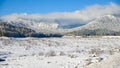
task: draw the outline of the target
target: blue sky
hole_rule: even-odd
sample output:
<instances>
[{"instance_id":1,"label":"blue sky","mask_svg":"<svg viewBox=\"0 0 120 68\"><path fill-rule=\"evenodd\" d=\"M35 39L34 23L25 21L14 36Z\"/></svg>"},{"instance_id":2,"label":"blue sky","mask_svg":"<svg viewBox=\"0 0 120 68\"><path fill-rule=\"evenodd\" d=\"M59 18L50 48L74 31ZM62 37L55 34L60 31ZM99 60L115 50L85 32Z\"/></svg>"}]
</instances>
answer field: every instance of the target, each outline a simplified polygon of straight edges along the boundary
<instances>
[{"instance_id":1,"label":"blue sky","mask_svg":"<svg viewBox=\"0 0 120 68\"><path fill-rule=\"evenodd\" d=\"M15 13L21 13L36 14L45 14L53 12L72 12L76 10L83 9L88 6L96 4L105 5L110 3L111 2L115 3L119 5L120 4L120 0L0 0L0 15L5 15Z\"/></svg>"}]
</instances>

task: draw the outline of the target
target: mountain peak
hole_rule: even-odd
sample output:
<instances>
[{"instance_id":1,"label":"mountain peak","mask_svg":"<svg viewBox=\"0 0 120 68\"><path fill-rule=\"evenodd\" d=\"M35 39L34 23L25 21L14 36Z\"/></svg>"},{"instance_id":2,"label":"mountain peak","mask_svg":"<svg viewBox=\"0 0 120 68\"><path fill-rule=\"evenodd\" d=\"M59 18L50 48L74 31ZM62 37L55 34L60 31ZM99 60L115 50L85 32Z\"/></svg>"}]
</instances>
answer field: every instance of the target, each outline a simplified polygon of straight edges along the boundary
<instances>
[{"instance_id":1,"label":"mountain peak","mask_svg":"<svg viewBox=\"0 0 120 68\"><path fill-rule=\"evenodd\" d=\"M96 19L106 18L113 19L118 18L116 16L112 15L106 15L98 17Z\"/></svg>"},{"instance_id":2,"label":"mountain peak","mask_svg":"<svg viewBox=\"0 0 120 68\"><path fill-rule=\"evenodd\" d=\"M104 29L116 31L120 31L120 28L117 27L120 27L120 18L113 15L103 15L105 16L101 16L92 21L84 26L83 29L92 29L90 30L99 29Z\"/></svg>"}]
</instances>

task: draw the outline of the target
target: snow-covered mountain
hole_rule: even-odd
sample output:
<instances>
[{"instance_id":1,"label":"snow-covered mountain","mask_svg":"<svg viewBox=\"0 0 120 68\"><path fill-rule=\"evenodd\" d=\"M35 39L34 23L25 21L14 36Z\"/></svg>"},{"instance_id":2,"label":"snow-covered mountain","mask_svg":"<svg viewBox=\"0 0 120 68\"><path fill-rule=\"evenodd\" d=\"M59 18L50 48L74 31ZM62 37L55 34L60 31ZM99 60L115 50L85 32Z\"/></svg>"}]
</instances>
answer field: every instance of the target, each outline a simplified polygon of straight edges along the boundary
<instances>
[{"instance_id":1,"label":"snow-covered mountain","mask_svg":"<svg viewBox=\"0 0 120 68\"><path fill-rule=\"evenodd\" d=\"M106 16L101 16L97 18L83 27L85 29L92 29L90 30L99 29L104 29L116 31L120 31L120 27L119 29L120 25L120 17L113 15L104 15Z\"/></svg>"},{"instance_id":2,"label":"snow-covered mountain","mask_svg":"<svg viewBox=\"0 0 120 68\"><path fill-rule=\"evenodd\" d=\"M119 35L120 33L120 16L118 15L107 15L101 16L91 20L90 22L89 20L89 23L84 25L76 24L78 25L74 24L76 25L72 24L74 25L64 26L62 24L62 27L60 23L63 22L63 23L66 22L66 23L69 22L70 20L68 22L67 18L66 20L60 19L56 19L48 18L47 20L47 16L45 19L45 17L41 17L41 15L36 15L39 17L37 17L34 15L30 16L25 14L22 14L18 15L14 14L12 15L4 16L0 18L1 19L0 21L3 22L7 22L7 23L17 27L17 26L20 27L24 27L32 30L36 32L36 33L40 33L49 35L54 34L58 34L62 35L67 34L84 35ZM66 27L68 27L71 29L62 29ZM74 27L76 28L73 28Z\"/></svg>"},{"instance_id":3,"label":"snow-covered mountain","mask_svg":"<svg viewBox=\"0 0 120 68\"><path fill-rule=\"evenodd\" d=\"M78 34L83 35L85 34L92 35L90 34L94 35L98 34L99 36L99 34L104 35L102 34L106 35L110 35L113 34L111 35L115 34L116 35L117 34L118 35L120 31L120 27L119 29L120 25L120 19L119 15L103 15L105 16L101 16L95 19L89 23L83 26L77 28L71 29L69 30L71 34L72 33L76 35L80 35Z\"/></svg>"},{"instance_id":4,"label":"snow-covered mountain","mask_svg":"<svg viewBox=\"0 0 120 68\"><path fill-rule=\"evenodd\" d=\"M33 28L36 30L39 29L39 30L42 29L51 29L49 30L53 29L57 29L60 28L64 29L65 27L65 29L72 28L76 27L78 25L82 25L83 23L82 24L80 18L74 19L75 18L65 17L67 16L63 14L59 14L57 17L56 14L41 15L39 14L11 14L9 15L8 15L0 17L1 20L5 22L11 23L15 25L28 27ZM75 26L70 26L73 25ZM69 15L68 13L67 15Z\"/></svg>"},{"instance_id":5,"label":"snow-covered mountain","mask_svg":"<svg viewBox=\"0 0 120 68\"><path fill-rule=\"evenodd\" d=\"M77 28L73 28L72 30L75 30L88 29L92 30L97 29L106 29L110 30L119 31L120 29L120 28L117 27L120 27L120 16L118 15L119 16L115 15L103 15L105 16L101 16L94 19L87 24L84 25Z\"/></svg>"},{"instance_id":6,"label":"snow-covered mountain","mask_svg":"<svg viewBox=\"0 0 120 68\"><path fill-rule=\"evenodd\" d=\"M53 21L54 20L50 20L48 21L43 19L39 17L38 18L38 19L33 18L35 17L31 18L33 17L29 18L28 19L28 15L24 14L19 15L13 14L14 15L9 15L1 17L1 20L4 22L6 22L16 26L20 26L24 27L22 26L30 28L37 30L40 29L38 30L43 29L51 29L49 30L53 29L57 29L58 28L58 24ZM39 20L39 18L40 18L40 19Z\"/></svg>"}]
</instances>

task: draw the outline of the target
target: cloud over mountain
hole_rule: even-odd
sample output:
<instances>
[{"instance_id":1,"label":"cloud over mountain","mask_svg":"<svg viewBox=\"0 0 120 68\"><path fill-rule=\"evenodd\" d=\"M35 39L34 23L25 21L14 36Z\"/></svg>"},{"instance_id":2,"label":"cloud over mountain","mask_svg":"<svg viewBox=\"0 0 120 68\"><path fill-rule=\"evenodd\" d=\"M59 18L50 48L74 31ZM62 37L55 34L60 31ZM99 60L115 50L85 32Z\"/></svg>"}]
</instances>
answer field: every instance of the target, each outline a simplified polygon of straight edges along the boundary
<instances>
[{"instance_id":1,"label":"cloud over mountain","mask_svg":"<svg viewBox=\"0 0 120 68\"><path fill-rule=\"evenodd\" d=\"M89 6L85 8L80 10L76 10L75 12L57 12L46 14L24 14L26 13L20 14L14 14L3 16L1 18L3 21L12 22L10 21L15 22L31 23L33 24L37 22L38 23L45 23L49 24L53 23L51 24L55 23L59 24L61 26L68 26L74 24L85 24L89 23L89 22L97 17L105 15L109 15L113 14L116 15L120 15L120 6L114 3L110 3L107 5L100 5L96 4L91 6Z\"/></svg>"},{"instance_id":2,"label":"cloud over mountain","mask_svg":"<svg viewBox=\"0 0 120 68\"><path fill-rule=\"evenodd\" d=\"M116 4L112 3L108 4L110 5L104 5L102 6L97 4L92 6L86 7L85 9L76 11L76 13L79 13L82 17L83 15L85 20L86 18L89 19L95 18L99 16L107 15L114 14L120 14L120 6Z\"/></svg>"}]
</instances>

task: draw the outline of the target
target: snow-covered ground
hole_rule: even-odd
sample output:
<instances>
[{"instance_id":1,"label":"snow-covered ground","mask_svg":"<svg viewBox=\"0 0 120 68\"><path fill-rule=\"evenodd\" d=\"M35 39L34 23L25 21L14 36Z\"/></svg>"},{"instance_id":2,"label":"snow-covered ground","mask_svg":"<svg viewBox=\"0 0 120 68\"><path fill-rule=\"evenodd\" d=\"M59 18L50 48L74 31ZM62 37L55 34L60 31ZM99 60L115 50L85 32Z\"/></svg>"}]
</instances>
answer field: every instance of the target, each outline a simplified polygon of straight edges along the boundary
<instances>
[{"instance_id":1,"label":"snow-covered ground","mask_svg":"<svg viewBox=\"0 0 120 68\"><path fill-rule=\"evenodd\" d=\"M4 61L0 61L0 68L100 68L106 68L108 63L108 67L107 68L118 68L120 67L120 62L117 62L117 58L119 58L120 54L120 38L118 35L117 37L111 36L107 36L109 37L103 36L105 37L71 37L53 38L11 38L1 37L0 40L0 60L6 60ZM114 57L116 58L112 58L113 57ZM106 65L103 64L105 64L106 62ZM115 61L113 60L115 59ZM119 57L116 57L117 56Z\"/></svg>"}]
</instances>

